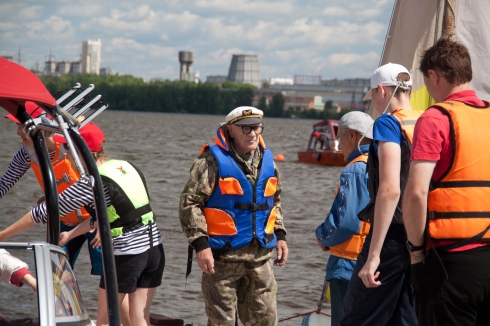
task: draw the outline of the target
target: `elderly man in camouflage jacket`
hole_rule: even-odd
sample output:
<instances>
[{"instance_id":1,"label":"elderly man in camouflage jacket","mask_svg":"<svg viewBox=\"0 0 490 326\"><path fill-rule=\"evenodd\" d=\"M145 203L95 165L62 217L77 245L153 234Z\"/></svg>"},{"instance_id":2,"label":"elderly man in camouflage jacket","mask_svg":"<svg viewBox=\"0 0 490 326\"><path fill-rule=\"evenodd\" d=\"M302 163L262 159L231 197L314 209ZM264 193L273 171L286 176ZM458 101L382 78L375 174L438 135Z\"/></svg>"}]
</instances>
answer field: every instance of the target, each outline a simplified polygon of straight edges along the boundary
<instances>
[{"instance_id":1,"label":"elderly man in camouflage jacket","mask_svg":"<svg viewBox=\"0 0 490 326\"><path fill-rule=\"evenodd\" d=\"M190 171L190 178L182 193L180 203L180 223L191 246L196 250L198 266L203 270L202 288L209 325L235 325L236 313L244 325L277 325L276 297L277 287L272 268L271 256L274 248L277 248L277 259L273 262L277 266L282 266L287 262L288 250L285 239L286 231L284 226L280 202L281 184L278 171L275 165L271 151L266 147L261 135L264 128L262 121L263 112L253 107L238 107L228 114L225 123L218 128L214 146L204 146L200 156L194 161Z\"/></svg>"}]
</instances>

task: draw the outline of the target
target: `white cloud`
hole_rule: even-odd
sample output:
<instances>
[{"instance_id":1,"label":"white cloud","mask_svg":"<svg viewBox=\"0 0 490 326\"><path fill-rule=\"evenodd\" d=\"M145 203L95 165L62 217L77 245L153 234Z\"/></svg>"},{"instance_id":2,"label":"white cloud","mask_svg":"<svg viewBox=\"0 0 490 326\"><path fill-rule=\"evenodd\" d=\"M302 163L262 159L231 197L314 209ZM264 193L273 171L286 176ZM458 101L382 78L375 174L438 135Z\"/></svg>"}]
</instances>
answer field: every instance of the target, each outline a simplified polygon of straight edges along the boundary
<instances>
[{"instance_id":1,"label":"white cloud","mask_svg":"<svg viewBox=\"0 0 490 326\"><path fill-rule=\"evenodd\" d=\"M371 65L376 62L379 61L380 55L374 52L370 52L365 54L349 53L336 53L329 56L327 61L330 66L343 66L350 65L358 63L365 65Z\"/></svg>"},{"instance_id":2,"label":"white cloud","mask_svg":"<svg viewBox=\"0 0 490 326\"><path fill-rule=\"evenodd\" d=\"M239 0L198 0L190 3L197 7L197 8L226 13L237 14L237 13L244 14L264 15L264 14L287 15L292 14L296 8L291 1L261 1Z\"/></svg>"},{"instance_id":3,"label":"white cloud","mask_svg":"<svg viewBox=\"0 0 490 326\"><path fill-rule=\"evenodd\" d=\"M17 24L6 22L8 23L0 22L0 31L5 32L3 31L13 30L19 26Z\"/></svg>"},{"instance_id":4,"label":"white cloud","mask_svg":"<svg viewBox=\"0 0 490 326\"><path fill-rule=\"evenodd\" d=\"M327 16L331 16L336 17L346 16L350 14L350 10L349 12L347 9L340 7L328 7L324 9L322 13Z\"/></svg>"},{"instance_id":5,"label":"white cloud","mask_svg":"<svg viewBox=\"0 0 490 326\"><path fill-rule=\"evenodd\" d=\"M93 17L101 14L102 13L106 12L106 5L103 3L98 3L93 1L87 2L89 1L85 1L73 2L67 1L67 4L59 6L56 10L56 14L65 17L75 17L84 18Z\"/></svg>"},{"instance_id":6,"label":"white cloud","mask_svg":"<svg viewBox=\"0 0 490 326\"><path fill-rule=\"evenodd\" d=\"M104 1L90 0L75 3L70 0L41 1L17 0L0 4L0 53L13 55L21 46L26 65L44 60L50 49L57 59L72 60L77 58L81 52L81 42L88 38L102 38L102 66L146 78L177 78L179 66L177 56L178 50L188 50L194 52L194 71L199 70L202 77L213 74L227 74L232 54L246 53L258 55L262 77L273 76L287 76L323 71L324 76L333 74L340 78L344 75L370 73L377 67L377 61L367 54L374 54L379 58L394 0L331 0L327 2L323 0L170 0L108 0Z\"/></svg>"},{"instance_id":7,"label":"white cloud","mask_svg":"<svg viewBox=\"0 0 490 326\"><path fill-rule=\"evenodd\" d=\"M27 38L32 39L37 41L44 40L48 40L52 42L53 38L55 38L57 42L53 44L59 44L72 36L75 32L71 25L70 21L64 19L58 16L53 15L43 21L35 21L24 24L26 29L23 34L27 36Z\"/></svg>"}]
</instances>

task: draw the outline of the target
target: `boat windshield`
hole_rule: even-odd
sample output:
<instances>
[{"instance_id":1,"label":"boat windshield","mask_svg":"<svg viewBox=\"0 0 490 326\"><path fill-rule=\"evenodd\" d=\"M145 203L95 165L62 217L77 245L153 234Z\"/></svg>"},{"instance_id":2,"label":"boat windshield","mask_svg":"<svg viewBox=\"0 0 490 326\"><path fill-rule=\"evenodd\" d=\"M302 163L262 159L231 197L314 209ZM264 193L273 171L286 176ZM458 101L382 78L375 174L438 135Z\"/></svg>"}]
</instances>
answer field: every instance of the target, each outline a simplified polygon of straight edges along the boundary
<instances>
[{"instance_id":1,"label":"boat windshield","mask_svg":"<svg viewBox=\"0 0 490 326\"><path fill-rule=\"evenodd\" d=\"M51 252L51 260L53 283L55 298L55 312L57 317L81 316L86 313L85 309L83 306L79 289L70 266L65 257L59 253L55 252Z\"/></svg>"},{"instance_id":2,"label":"boat windshield","mask_svg":"<svg viewBox=\"0 0 490 326\"><path fill-rule=\"evenodd\" d=\"M75 325L80 326L91 325L91 321L83 304L78 284L64 252L61 248L43 243L36 244L18 243L3 243L0 247L0 269L1 273L0 292L0 326L15 325L41 325L43 320L53 320L58 325ZM22 287L17 287L20 283L22 283ZM23 278L26 274L29 278Z\"/></svg>"}]
</instances>

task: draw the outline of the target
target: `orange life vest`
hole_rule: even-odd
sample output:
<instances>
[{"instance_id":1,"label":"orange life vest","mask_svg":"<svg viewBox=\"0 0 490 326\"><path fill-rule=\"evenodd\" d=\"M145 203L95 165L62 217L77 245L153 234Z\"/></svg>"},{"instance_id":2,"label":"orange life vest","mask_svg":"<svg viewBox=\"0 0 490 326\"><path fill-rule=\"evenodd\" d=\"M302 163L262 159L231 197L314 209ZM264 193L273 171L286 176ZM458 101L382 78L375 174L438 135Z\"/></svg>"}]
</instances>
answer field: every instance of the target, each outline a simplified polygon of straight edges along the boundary
<instances>
[{"instance_id":1,"label":"orange life vest","mask_svg":"<svg viewBox=\"0 0 490 326\"><path fill-rule=\"evenodd\" d=\"M440 110L449 117L453 152L452 161L448 170L440 179L431 183L428 196L428 230L430 238L441 239L470 239L480 234L475 240L490 240L490 155L489 151L490 141L490 129L488 125L490 118L490 103L486 103L486 107L473 107L457 101L449 101L438 103L433 107Z\"/></svg>"},{"instance_id":2,"label":"orange life vest","mask_svg":"<svg viewBox=\"0 0 490 326\"><path fill-rule=\"evenodd\" d=\"M330 253L335 256L347 259L353 260L357 260L357 256L361 251L366 237L369 232L370 228L370 224L365 221L360 221L360 230L349 239L342 243L338 245L330 247ZM367 163L368 156L362 154L347 164L346 167L357 162L362 162ZM338 192L338 187L336 192Z\"/></svg>"},{"instance_id":3,"label":"orange life vest","mask_svg":"<svg viewBox=\"0 0 490 326\"><path fill-rule=\"evenodd\" d=\"M56 143L56 148L54 157L52 161L53 170L57 181L58 193L59 194L67 188L79 180L80 176L77 170L73 169L70 163L66 157L66 152L62 151L61 143ZM77 225L86 219L90 217L89 213L83 208L77 210L68 214L60 219L65 225L73 226ZM40 168L36 159L31 157L31 166L41 187L44 192L44 187Z\"/></svg>"}]
</instances>

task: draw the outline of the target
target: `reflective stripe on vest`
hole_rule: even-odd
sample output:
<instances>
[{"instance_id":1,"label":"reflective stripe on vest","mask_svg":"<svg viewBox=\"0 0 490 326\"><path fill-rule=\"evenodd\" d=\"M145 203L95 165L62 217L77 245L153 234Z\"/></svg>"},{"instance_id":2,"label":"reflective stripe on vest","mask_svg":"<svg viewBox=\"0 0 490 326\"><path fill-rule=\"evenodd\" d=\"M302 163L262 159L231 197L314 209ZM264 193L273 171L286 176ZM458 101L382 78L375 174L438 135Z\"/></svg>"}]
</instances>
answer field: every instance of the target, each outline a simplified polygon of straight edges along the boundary
<instances>
[{"instance_id":1,"label":"reflective stripe on vest","mask_svg":"<svg viewBox=\"0 0 490 326\"><path fill-rule=\"evenodd\" d=\"M342 243L338 245L330 247L330 253L335 256L347 259L353 260L357 260L357 256L361 251L366 237L369 232L370 228L370 224L364 221L360 221L360 230L349 239ZM345 166L347 167L357 162L362 162L367 163L368 157L367 155L363 155L361 154L350 162Z\"/></svg>"},{"instance_id":2,"label":"reflective stripe on vest","mask_svg":"<svg viewBox=\"0 0 490 326\"><path fill-rule=\"evenodd\" d=\"M255 185L250 182L233 157L229 155L229 147L224 134L224 130L220 127L217 131L216 144L209 147L219 166L218 181L212 194L206 203L203 213L206 219L210 247L215 250L224 249L237 249L247 246L254 238L259 241L262 247L270 249L276 247L277 241L274 231L276 216L276 210L274 206L274 194L276 193L277 181L275 174L272 153L265 145L261 137L260 147L264 150L262 160Z\"/></svg>"},{"instance_id":3,"label":"reflective stripe on vest","mask_svg":"<svg viewBox=\"0 0 490 326\"><path fill-rule=\"evenodd\" d=\"M490 103L485 102L486 107L473 107L457 101L449 101L438 103L434 106L449 117L453 150L452 161L448 170L439 180L431 183L428 198L428 228L430 237L437 239L470 239L482 233L479 239L490 240L490 193L490 129L488 125L490 118Z\"/></svg>"},{"instance_id":4,"label":"reflective stripe on vest","mask_svg":"<svg viewBox=\"0 0 490 326\"><path fill-rule=\"evenodd\" d=\"M400 197L392 219L391 225L395 226L404 227L402 213L401 203L408 179L410 163L413 133L416 121L422 112L413 110L408 110L400 109L391 113L397 120L399 124L401 132L401 150L400 173ZM369 152L368 167L369 180L368 182L370 197L370 202L363 211L359 215L362 219L373 223L374 215L374 208L379 187L379 161L373 142L370 146Z\"/></svg>"},{"instance_id":5,"label":"reflective stripe on vest","mask_svg":"<svg viewBox=\"0 0 490 326\"><path fill-rule=\"evenodd\" d=\"M73 184L78 181L80 177L78 171L74 169L69 161L66 157L66 152L60 143L56 143L56 148L54 157L52 161L52 165L56 180L57 180L57 190L59 194ZM65 224L71 226L77 225L91 216L89 214L83 207L60 218L60 221ZM42 179L42 175L36 158L30 156L31 162L31 166L41 187L44 192L44 185Z\"/></svg>"},{"instance_id":6,"label":"reflective stripe on vest","mask_svg":"<svg viewBox=\"0 0 490 326\"><path fill-rule=\"evenodd\" d=\"M149 204L149 197L143 175L139 170L130 163L126 161L112 159L97 166L103 182L109 190L112 205L108 209L108 217L110 224L112 238L121 235L129 229L155 222L154 221L153 213Z\"/></svg>"}]
</instances>

